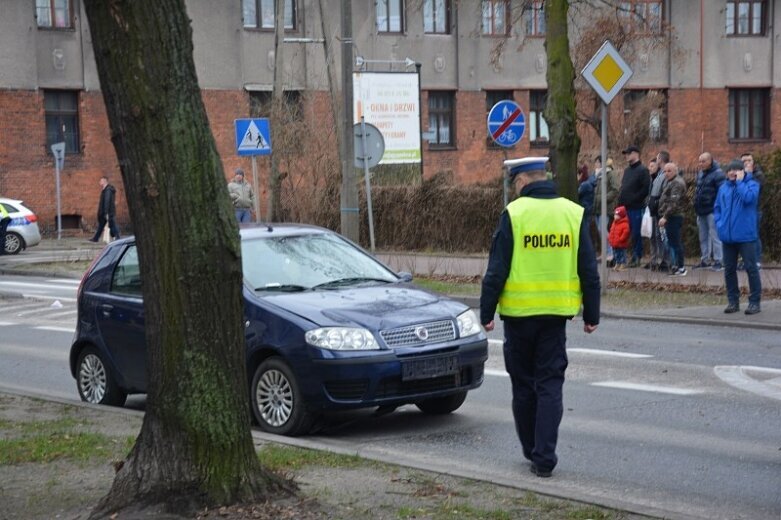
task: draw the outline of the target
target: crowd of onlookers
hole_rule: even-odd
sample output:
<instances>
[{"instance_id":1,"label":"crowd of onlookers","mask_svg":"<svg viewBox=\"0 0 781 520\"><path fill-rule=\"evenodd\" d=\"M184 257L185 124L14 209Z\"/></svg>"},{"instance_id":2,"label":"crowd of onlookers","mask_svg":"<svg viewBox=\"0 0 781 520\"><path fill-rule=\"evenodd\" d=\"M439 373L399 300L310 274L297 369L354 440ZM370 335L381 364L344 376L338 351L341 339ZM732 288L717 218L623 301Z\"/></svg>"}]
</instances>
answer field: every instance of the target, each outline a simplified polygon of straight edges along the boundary
<instances>
[{"instance_id":1,"label":"crowd of onlookers","mask_svg":"<svg viewBox=\"0 0 781 520\"><path fill-rule=\"evenodd\" d=\"M608 232L607 245L603 253L609 266L618 271L636 267L667 272L672 276L685 276L689 272L684 264L685 255L681 233L684 217L688 208L687 187L681 170L672 162L668 151L661 151L645 165L641 161L639 147L630 146L622 151L628 164L620 178L613 166L613 159L607 159L604 169L598 156L591 172L584 164L578 172L580 202L586 209L586 215L593 215L599 233ZM700 247L699 261L691 268L724 271L728 302L725 312L729 313L739 311L738 269L747 271L750 292L746 314L760 313L761 286L759 273L762 245L758 234L762 216L758 204L764 177L751 153L744 153L740 159L731 160L724 170L709 152L699 155L692 205L696 216ZM602 226L601 189L606 191L606 224ZM650 256L644 264L644 238L649 242Z\"/></svg>"}]
</instances>

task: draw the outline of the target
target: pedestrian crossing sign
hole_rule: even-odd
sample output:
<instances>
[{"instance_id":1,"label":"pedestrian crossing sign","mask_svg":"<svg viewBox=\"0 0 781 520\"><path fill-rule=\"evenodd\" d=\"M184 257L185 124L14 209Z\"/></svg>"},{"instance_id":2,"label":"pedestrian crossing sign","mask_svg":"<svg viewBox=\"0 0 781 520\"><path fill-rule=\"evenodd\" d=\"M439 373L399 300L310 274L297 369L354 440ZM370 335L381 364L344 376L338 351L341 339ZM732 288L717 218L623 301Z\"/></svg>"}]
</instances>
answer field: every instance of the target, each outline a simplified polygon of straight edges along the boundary
<instances>
[{"instance_id":1,"label":"pedestrian crossing sign","mask_svg":"<svg viewBox=\"0 0 781 520\"><path fill-rule=\"evenodd\" d=\"M235 119L235 127L237 154L240 156L263 155L271 155L270 127L268 118L256 118L254 119Z\"/></svg>"}]
</instances>

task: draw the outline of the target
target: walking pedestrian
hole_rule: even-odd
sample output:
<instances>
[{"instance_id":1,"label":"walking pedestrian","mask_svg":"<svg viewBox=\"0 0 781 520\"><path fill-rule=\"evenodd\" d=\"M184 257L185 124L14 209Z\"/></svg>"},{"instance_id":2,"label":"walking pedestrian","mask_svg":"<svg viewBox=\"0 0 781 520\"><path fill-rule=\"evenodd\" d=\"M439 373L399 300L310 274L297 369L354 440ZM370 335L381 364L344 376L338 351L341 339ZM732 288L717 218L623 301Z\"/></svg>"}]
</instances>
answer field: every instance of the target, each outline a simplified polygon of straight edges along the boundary
<instances>
[{"instance_id":1,"label":"walking pedestrian","mask_svg":"<svg viewBox=\"0 0 781 520\"><path fill-rule=\"evenodd\" d=\"M496 310L504 324L504 361L512 383L512 407L516 430L525 458L531 461L531 471L539 477L550 477L558 461L556 450L559 426L563 413L562 390L568 361L566 351L566 322L578 313L583 302L584 331L591 334L599 324L600 282L587 219L583 207L557 195L555 182L546 180L544 159L529 158L510 162L510 172L519 195L503 212L494 236L486 273L483 279L480 306L481 322L487 331L493 330Z\"/></svg>"},{"instance_id":2,"label":"walking pedestrian","mask_svg":"<svg viewBox=\"0 0 781 520\"><path fill-rule=\"evenodd\" d=\"M90 240L92 242L98 242L106 224L108 223L111 239L120 239L120 233L115 221L116 207L116 189L109 182L108 177L102 176L99 181L101 189L97 215L98 225L95 234Z\"/></svg>"},{"instance_id":3,"label":"walking pedestrian","mask_svg":"<svg viewBox=\"0 0 781 520\"><path fill-rule=\"evenodd\" d=\"M234 180L228 184L229 195L233 204L236 218L239 223L246 223L251 222L251 210L254 206L254 195L251 186L244 180L244 172L240 167L234 170Z\"/></svg>"},{"instance_id":4,"label":"walking pedestrian","mask_svg":"<svg viewBox=\"0 0 781 520\"><path fill-rule=\"evenodd\" d=\"M632 267L639 267L643 254L643 243L641 233L641 223L650 186L650 177L648 169L640 162L640 150L636 145L631 145L622 151L629 163L624 172L618 197L617 205L626 207L628 213L632 243L633 257L627 266Z\"/></svg>"},{"instance_id":5,"label":"walking pedestrian","mask_svg":"<svg viewBox=\"0 0 781 520\"><path fill-rule=\"evenodd\" d=\"M723 244L725 285L727 290L728 306L724 309L724 313L733 313L738 311L740 294L737 277L737 256L741 256L748 276L749 290L748 306L744 313L750 315L760 313L761 283L756 257L757 223L757 205L759 193L759 185L751 173L745 173L743 161L734 160L727 166L727 179L719 189L714 208L714 215L718 232Z\"/></svg>"}]
</instances>

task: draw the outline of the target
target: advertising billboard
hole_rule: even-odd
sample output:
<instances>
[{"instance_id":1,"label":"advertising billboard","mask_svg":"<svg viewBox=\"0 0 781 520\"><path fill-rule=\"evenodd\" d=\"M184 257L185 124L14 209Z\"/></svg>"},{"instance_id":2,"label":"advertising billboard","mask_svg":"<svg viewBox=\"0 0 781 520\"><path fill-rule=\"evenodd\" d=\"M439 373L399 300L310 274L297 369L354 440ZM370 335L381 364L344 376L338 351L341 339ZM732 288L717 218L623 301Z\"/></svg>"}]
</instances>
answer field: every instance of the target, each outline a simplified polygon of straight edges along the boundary
<instances>
[{"instance_id":1,"label":"advertising billboard","mask_svg":"<svg viewBox=\"0 0 781 520\"><path fill-rule=\"evenodd\" d=\"M417 73L399 73L357 72L353 74L354 99L353 99L355 123L359 123L363 115L366 121L379 129L385 141L385 151L380 164L420 163L421 159L419 88L419 77Z\"/></svg>"}]
</instances>

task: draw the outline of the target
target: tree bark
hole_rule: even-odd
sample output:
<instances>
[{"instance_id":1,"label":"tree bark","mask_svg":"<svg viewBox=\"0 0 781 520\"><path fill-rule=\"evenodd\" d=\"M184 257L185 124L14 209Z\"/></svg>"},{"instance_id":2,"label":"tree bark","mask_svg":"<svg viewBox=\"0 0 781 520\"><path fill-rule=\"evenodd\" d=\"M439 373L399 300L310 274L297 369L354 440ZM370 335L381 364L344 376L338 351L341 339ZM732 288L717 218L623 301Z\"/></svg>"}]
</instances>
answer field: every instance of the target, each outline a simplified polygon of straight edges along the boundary
<instances>
[{"instance_id":1,"label":"tree bark","mask_svg":"<svg viewBox=\"0 0 781 520\"><path fill-rule=\"evenodd\" d=\"M283 75L284 71L284 35L285 31L284 16L286 1L278 0L275 5L274 67L271 118L270 123L273 143L274 134L279 135L281 131L281 127L285 108ZM281 177L279 169L279 154L271 153L270 181L267 214L266 218L267 222L280 222L281 196Z\"/></svg>"},{"instance_id":2,"label":"tree bark","mask_svg":"<svg viewBox=\"0 0 781 520\"><path fill-rule=\"evenodd\" d=\"M148 393L144 422L136 444L116 476L111 489L92 514L97 518L128 507L137 509L148 503L181 513L203 506L264 499L287 485L261 468L251 440L242 316L240 243L237 224L227 195L224 174L204 108L193 62L192 33L183 0L85 0L95 57L114 145L122 174L139 255L143 287L147 353Z\"/></svg>"},{"instance_id":3,"label":"tree bark","mask_svg":"<svg viewBox=\"0 0 781 520\"><path fill-rule=\"evenodd\" d=\"M546 30L545 45L548 63L546 77L548 87L547 100L544 115L549 126L550 138L550 154L553 170L556 175L560 194L569 199L577 202L577 161L580 148L580 141L576 128L577 120L574 83L574 70L570 55L568 32L568 18L569 0L546 0L545 5Z\"/></svg>"}]
</instances>

